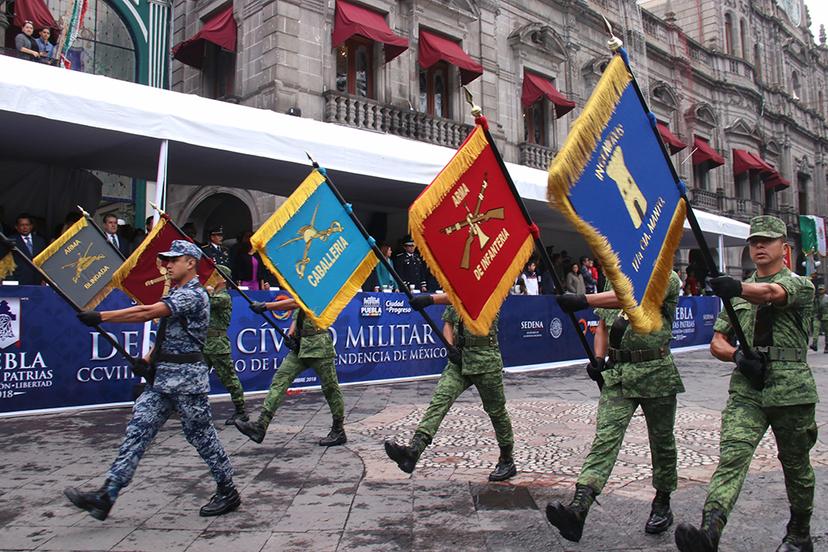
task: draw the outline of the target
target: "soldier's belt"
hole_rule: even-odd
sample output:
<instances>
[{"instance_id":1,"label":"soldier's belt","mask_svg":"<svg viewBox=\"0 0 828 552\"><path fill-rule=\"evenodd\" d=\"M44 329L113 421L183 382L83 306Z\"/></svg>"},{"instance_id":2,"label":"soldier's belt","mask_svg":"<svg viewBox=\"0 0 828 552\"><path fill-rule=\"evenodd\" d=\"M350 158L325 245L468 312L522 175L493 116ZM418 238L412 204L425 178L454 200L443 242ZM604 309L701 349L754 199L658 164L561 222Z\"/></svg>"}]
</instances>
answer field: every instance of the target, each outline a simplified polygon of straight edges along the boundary
<instances>
[{"instance_id":1,"label":"soldier's belt","mask_svg":"<svg viewBox=\"0 0 828 552\"><path fill-rule=\"evenodd\" d=\"M462 344L463 347L497 347L499 344L496 336L480 336L468 335L463 337Z\"/></svg>"},{"instance_id":2,"label":"soldier's belt","mask_svg":"<svg viewBox=\"0 0 828 552\"><path fill-rule=\"evenodd\" d=\"M665 358L670 354L670 350L669 346L663 346L656 349L645 349L629 350L609 348L608 355L609 360L613 362L643 362Z\"/></svg>"},{"instance_id":3,"label":"soldier's belt","mask_svg":"<svg viewBox=\"0 0 828 552\"><path fill-rule=\"evenodd\" d=\"M217 337L226 336L226 330L218 329L208 329L207 332L207 337Z\"/></svg>"},{"instance_id":4,"label":"soldier's belt","mask_svg":"<svg viewBox=\"0 0 828 552\"><path fill-rule=\"evenodd\" d=\"M327 333L328 331L327 329L305 330L303 329L300 333L301 337L308 337Z\"/></svg>"},{"instance_id":5,"label":"soldier's belt","mask_svg":"<svg viewBox=\"0 0 828 552\"><path fill-rule=\"evenodd\" d=\"M769 361L777 361L802 362L806 361L807 355L807 350L805 349L790 348L770 346L764 347L760 346L754 348L755 351L764 354Z\"/></svg>"},{"instance_id":6,"label":"soldier's belt","mask_svg":"<svg viewBox=\"0 0 828 552\"><path fill-rule=\"evenodd\" d=\"M185 353L179 354L161 352L157 356L155 360L157 362L173 363L182 364L200 362L204 360L204 355L200 352Z\"/></svg>"}]
</instances>

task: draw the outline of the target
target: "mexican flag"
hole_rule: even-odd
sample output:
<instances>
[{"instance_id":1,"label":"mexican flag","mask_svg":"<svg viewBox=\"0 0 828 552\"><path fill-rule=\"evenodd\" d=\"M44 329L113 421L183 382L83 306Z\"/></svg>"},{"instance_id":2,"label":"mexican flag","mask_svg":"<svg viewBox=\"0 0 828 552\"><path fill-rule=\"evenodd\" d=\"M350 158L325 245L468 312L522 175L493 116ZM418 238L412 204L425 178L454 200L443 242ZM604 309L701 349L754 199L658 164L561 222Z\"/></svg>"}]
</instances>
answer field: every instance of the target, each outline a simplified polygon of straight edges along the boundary
<instances>
[{"instance_id":1,"label":"mexican flag","mask_svg":"<svg viewBox=\"0 0 828 552\"><path fill-rule=\"evenodd\" d=\"M809 255L818 253L821 256L828 254L828 249L826 246L826 226L823 218L811 215L800 215L799 218L801 237L801 247L804 254Z\"/></svg>"}]
</instances>

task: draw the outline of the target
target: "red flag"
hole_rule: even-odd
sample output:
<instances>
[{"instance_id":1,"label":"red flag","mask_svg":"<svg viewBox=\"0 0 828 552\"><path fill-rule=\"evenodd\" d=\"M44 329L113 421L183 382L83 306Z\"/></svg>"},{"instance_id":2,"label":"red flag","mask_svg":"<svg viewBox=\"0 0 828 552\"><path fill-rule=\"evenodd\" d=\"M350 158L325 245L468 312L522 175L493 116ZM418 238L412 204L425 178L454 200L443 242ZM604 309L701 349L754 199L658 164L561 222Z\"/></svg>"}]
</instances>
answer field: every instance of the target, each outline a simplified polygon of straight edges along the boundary
<instances>
[{"instance_id":1,"label":"red flag","mask_svg":"<svg viewBox=\"0 0 828 552\"><path fill-rule=\"evenodd\" d=\"M142 304L154 304L169 293L171 283L157 255L161 252L168 251L174 240L193 241L177 229L174 224L169 224L166 217L161 217L157 224L138 247L113 275L112 281L113 285L119 287L135 301ZM213 284L222 278L217 271L213 262L203 255L198 265L198 274L200 282L204 285Z\"/></svg>"},{"instance_id":2,"label":"red flag","mask_svg":"<svg viewBox=\"0 0 828 552\"><path fill-rule=\"evenodd\" d=\"M449 163L408 209L411 234L429 268L447 294L468 328L480 336L487 333L511 287L534 249L534 240L526 219L482 127L478 126L469 136Z\"/></svg>"}]
</instances>

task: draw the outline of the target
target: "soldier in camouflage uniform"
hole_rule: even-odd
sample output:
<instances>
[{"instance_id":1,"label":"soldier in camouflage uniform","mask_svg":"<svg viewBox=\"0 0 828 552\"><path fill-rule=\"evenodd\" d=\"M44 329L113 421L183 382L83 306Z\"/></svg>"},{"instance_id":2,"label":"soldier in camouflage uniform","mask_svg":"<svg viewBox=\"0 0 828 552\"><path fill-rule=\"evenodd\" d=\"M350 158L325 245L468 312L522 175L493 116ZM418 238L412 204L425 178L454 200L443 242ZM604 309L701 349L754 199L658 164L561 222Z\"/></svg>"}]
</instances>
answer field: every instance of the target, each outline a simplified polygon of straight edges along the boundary
<instances>
[{"instance_id":1,"label":"soldier in camouflage uniform","mask_svg":"<svg viewBox=\"0 0 828 552\"><path fill-rule=\"evenodd\" d=\"M236 509L241 501L232 479L233 471L228 457L219 440L213 424L208 398L209 386L209 371L204 361L202 350L209 322L209 299L198 279L196 268L202 252L195 244L184 240L174 240L169 251L159 254L174 285L168 296L153 305L141 305L114 311L88 311L77 314L82 323L92 326L105 322L138 323L161 317L155 347L148 357L138 362L132 369L136 374L147 378L148 385L135 403L132 416L117 457L110 468L105 483L98 491L84 492L74 488L65 489L65 494L73 504L101 520L106 519L121 489L129 484L144 453L160 429L172 414L179 414L186 440L194 446L209 468L217 484L217 491L199 513L203 516L217 516Z\"/></svg>"},{"instance_id":2,"label":"soldier in camouflage uniform","mask_svg":"<svg viewBox=\"0 0 828 552\"><path fill-rule=\"evenodd\" d=\"M719 463L709 485L701 527L680 524L675 533L676 544L681 552L715 551L728 517L736 502L757 446L769 427L773 430L784 475L791 515L786 534L777 552L813 551L810 529L815 480L808 453L816 442L815 404L818 399L814 379L806 360L814 291L812 282L787 270L783 262L787 234L785 222L775 217L761 216L752 218L748 240L751 258L758 269L743 283L726 275L711 279L711 287L724 301L731 300L750 347L734 343L734 329L724 311L715 323L711 352L719 360L735 362L736 367L731 376L728 401L722 415Z\"/></svg>"},{"instance_id":3,"label":"soldier in camouflage uniform","mask_svg":"<svg viewBox=\"0 0 828 552\"><path fill-rule=\"evenodd\" d=\"M244 391L240 381L235 371L227 331L231 321L232 311L232 298L226 290L226 282L222 280L213 287L207 286L210 300L210 319L204 351L205 360L209 368L214 369L222 384L229 392L236 411L225 421L225 425L233 425L237 418L246 422L249 418L245 410ZM229 278L231 274L229 268L223 265L217 265L216 268Z\"/></svg>"},{"instance_id":4,"label":"soldier in camouflage uniform","mask_svg":"<svg viewBox=\"0 0 828 552\"><path fill-rule=\"evenodd\" d=\"M828 354L828 296L824 285L820 285L815 296L814 303L814 307L812 337L811 349L817 352L820 333L826 333L825 346L823 352Z\"/></svg>"},{"instance_id":5,"label":"soldier in camouflage uniform","mask_svg":"<svg viewBox=\"0 0 828 552\"><path fill-rule=\"evenodd\" d=\"M334 360L335 354L332 337L328 330L319 329L304 313L292 298L266 303L255 302L250 305L251 310L260 314L268 310L290 310L295 309L294 318L288 333L291 340L285 342L291 350L278 368L266 397L258 420L254 422L237 420L235 424L238 429L256 443L261 443L266 435L267 429L289 386L300 373L307 369L313 369L319 378L324 395L332 414L332 426L328 435L319 441L319 445L328 447L345 444L347 439L344 427L344 401L338 382Z\"/></svg>"},{"instance_id":6,"label":"soldier in camouflage uniform","mask_svg":"<svg viewBox=\"0 0 828 552\"><path fill-rule=\"evenodd\" d=\"M510 417L507 411L502 372L503 364L497 337L497 318L493 323L487 336L477 336L465 329L455 309L450 305L443 314L444 325L443 334L452 346L448 353L448 362L438 382L429 406L408 445L401 445L391 439L387 439L384 444L387 455L396 462L403 472L412 473L421 454L432 441L440 424L454 402L465 390L474 385L478 391L485 410L492 422L500 450L499 458L495 469L489 476L489 481L502 481L513 477L517 472L513 457L514 440ZM450 304L446 294L420 294L412 298L410 306L419 311L432 304Z\"/></svg>"},{"instance_id":7,"label":"soldier in camouflage uniform","mask_svg":"<svg viewBox=\"0 0 828 552\"><path fill-rule=\"evenodd\" d=\"M556 298L564 312L574 312L593 306L600 321L595 337L596 366L588 365L586 370L592 379L603 382L598 408L594 441L577 480L575 494L569 506L558 502L547 505L546 516L567 540L578 542L581 538L586 517L590 507L607 482L615 463L631 418L640 405L646 420L653 463L653 486L656 492L645 528L645 533L656 534L666 531L673 521L669 498L677 485L677 453L674 432L677 401L675 396L685 390L669 349L681 282L677 274L672 272L661 308L662 327L649 334L638 333L631 328L626 315L620 311L620 303L608 281L605 293L589 295L561 295Z\"/></svg>"}]
</instances>

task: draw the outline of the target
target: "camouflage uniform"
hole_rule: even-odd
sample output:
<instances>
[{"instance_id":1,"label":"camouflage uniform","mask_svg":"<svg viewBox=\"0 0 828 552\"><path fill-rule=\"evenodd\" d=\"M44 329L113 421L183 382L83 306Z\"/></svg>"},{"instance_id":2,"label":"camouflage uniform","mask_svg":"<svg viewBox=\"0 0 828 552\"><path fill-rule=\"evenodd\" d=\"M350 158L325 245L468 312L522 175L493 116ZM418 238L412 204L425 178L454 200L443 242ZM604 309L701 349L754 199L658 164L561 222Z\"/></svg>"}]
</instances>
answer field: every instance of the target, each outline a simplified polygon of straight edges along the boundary
<instances>
[{"instance_id":1,"label":"camouflage uniform","mask_svg":"<svg viewBox=\"0 0 828 552\"><path fill-rule=\"evenodd\" d=\"M643 354L647 351L659 352L663 357L645 361L613 361L610 369L603 372L604 385L599 402L596 424L596 433L590 452L583 465L577 483L593 489L599 495L610 475L616 461L628 425L637 408L641 406L647 424L653 464L653 487L658 491L673 492L677 484L677 454L674 433L676 406L676 394L685 391L669 347L681 283L678 275L672 272L661 311L662 329L649 334L638 334L628 327L621 340L619 354ZM594 311L610 328L622 312L618 309L599 308ZM606 289L612 289L608 281Z\"/></svg>"},{"instance_id":2,"label":"camouflage uniform","mask_svg":"<svg viewBox=\"0 0 828 552\"><path fill-rule=\"evenodd\" d=\"M224 386L230 394L237 411L244 411L244 392L240 381L234 369L229 340L227 334L227 330L230 324L232 312L232 300L230 294L224 289L210 294L210 321L207 333L207 338L204 348L205 361L209 367L215 369L217 375Z\"/></svg>"},{"instance_id":3,"label":"camouflage uniform","mask_svg":"<svg viewBox=\"0 0 828 552\"><path fill-rule=\"evenodd\" d=\"M770 277L751 276L744 282L777 283L787 292L787 303L781 306L771 305L756 306L740 298L733 299L732 303L752 350L767 353L768 371L763 391L755 390L740 371L734 370L731 377L728 401L722 415L720 453L720 461L710 483L704 511L720 510L727 518L739 494L757 445L770 426L774 433L785 479L788 498L792 511L810 517L813 506L815 480L808 453L816 442L815 404L818 399L814 379L806 360L809 321L812 315L814 289L811 282L784 268ZM733 330L727 315L722 311L713 329L732 338Z\"/></svg>"},{"instance_id":4,"label":"camouflage uniform","mask_svg":"<svg viewBox=\"0 0 828 552\"><path fill-rule=\"evenodd\" d=\"M462 351L462 366L460 367L449 361L440 378L429 405L416 431L426 436L430 443L443 419L454 402L465 390L474 385L479 392L484 409L492 421L498 444L502 447L512 446L514 442L511 422L507 409L502 377L503 363L497 339L497 318L492 324L488 336L476 336L464 328ZM454 326L455 344L460 345L460 319L454 307L450 306L444 311L443 320Z\"/></svg>"},{"instance_id":5,"label":"camouflage uniform","mask_svg":"<svg viewBox=\"0 0 828 552\"><path fill-rule=\"evenodd\" d=\"M158 360L155 380L137 400L118 455L108 473L108 479L119 488L129 484L141 458L157 433L174 411L179 415L186 440L195 447L219 485L231 485L233 471L228 457L219 440L213 424L208 398L209 386L209 370L204 362L179 363L166 361L162 358ZM209 323L209 298L196 277L187 283L172 290L169 296L162 299L172 312L167 321L166 336L161 347L161 354L187 354L201 351Z\"/></svg>"},{"instance_id":6,"label":"camouflage uniform","mask_svg":"<svg viewBox=\"0 0 828 552\"><path fill-rule=\"evenodd\" d=\"M824 292L815 294L814 302L812 340L812 348L817 351L819 337L821 333L826 333L824 353L828 353L828 296Z\"/></svg>"},{"instance_id":7,"label":"camouflage uniform","mask_svg":"<svg viewBox=\"0 0 828 552\"><path fill-rule=\"evenodd\" d=\"M333 417L340 419L344 417L344 402L338 381L334 362L335 354L332 337L328 331L317 328L310 319L303 315L299 315L298 309L294 314L297 325L295 336L301 338L299 354L290 351L279 367L264 401L260 420L266 428L282 401L289 386L301 372L309 368L315 371L320 381L323 393L328 403Z\"/></svg>"}]
</instances>

